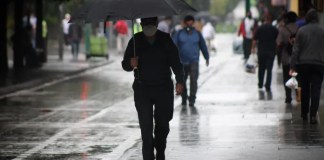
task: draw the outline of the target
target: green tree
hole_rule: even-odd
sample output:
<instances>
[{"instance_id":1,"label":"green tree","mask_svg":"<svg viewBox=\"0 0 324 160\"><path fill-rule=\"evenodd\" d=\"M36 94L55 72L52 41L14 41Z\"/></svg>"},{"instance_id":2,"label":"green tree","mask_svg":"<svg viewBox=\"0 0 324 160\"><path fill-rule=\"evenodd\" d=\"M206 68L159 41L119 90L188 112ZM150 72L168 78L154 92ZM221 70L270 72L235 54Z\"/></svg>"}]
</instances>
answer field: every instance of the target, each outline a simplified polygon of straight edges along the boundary
<instances>
[{"instance_id":1,"label":"green tree","mask_svg":"<svg viewBox=\"0 0 324 160\"><path fill-rule=\"evenodd\" d=\"M227 14L228 13L234 9L241 0L211 0L210 5L210 12L214 15L220 16L221 17L225 17Z\"/></svg>"}]
</instances>

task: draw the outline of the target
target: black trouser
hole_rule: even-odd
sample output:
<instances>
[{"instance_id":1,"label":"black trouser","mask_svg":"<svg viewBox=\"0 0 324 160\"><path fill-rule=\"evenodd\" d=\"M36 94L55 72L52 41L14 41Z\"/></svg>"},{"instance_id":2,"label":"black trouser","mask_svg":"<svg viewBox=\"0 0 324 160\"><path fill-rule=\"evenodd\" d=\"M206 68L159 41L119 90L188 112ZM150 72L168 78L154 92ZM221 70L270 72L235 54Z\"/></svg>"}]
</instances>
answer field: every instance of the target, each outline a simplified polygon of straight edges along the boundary
<instances>
[{"instance_id":1,"label":"black trouser","mask_svg":"<svg viewBox=\"0 0 324 160\"><path fill-rule=\"evenodd\" d=\"M316 115L319 105L321 91L322 81L323 83L324 68L323 66L306 64L304 65L299 65L298 68L297 67L300 76L299 76L301 83L301 114L302 116L306 116L309 112L310 109L310 116L316 116ZM310 106L310 102L311 100L311 104Z\"/></svg>"},{"instance_id":2,"label":"black trouser","mask_svg":"<svg viewBox=\"0 0 324 160\"><path fill-rule=\"evenodd\" d=\"M265 86L267 90L270 90L271 86L272 75L272 71L274 59L274 56L267 54L263 53L259 53L258 56L259 69L258 72L258 81L259 79L258 86L260 88L262 88L264 84L264 77L266 71L267 73Z\"/></svg>"},{"instance_id":3,"label":"black trouser","mask_svg":"<svg viewBox=\"0 0 324 160\"><path fill-rule=\"evenodd\" d=\"M292 77L289 75L290 66L289 64L287 65L282 65L283 71L283 82L285 90L286 96L286 101L290 101L292 100L291 93L291 89L285 85L287 81Z\"/></svg>"},{"instance_id":4,"label":"black trouser","mask_svg":"<svg viewBox=\"0 0 324 160\"><path fill-rule=\"evenodd\" d=\"M249 57L251 51L252 45L252 39L244 38L243 41L243 46L244 58L246 61Z\"/></svg>"},{"instance_id":5,"label":"black trouser","mask_svg":"<svg viewBox=\"0 0 324 160\"><path fill-rule=\"evenodd\" d=\"M139 84L136 80L133 85L135 105L138 113L139 123L140 125L143 144L142 148L143 160L154 160L154 146L158 155L156 155L157 160L164 160L165 158L164 152L166 147L166 141L169 131L169 121L173 118L174 96L174 88L171 80L167 84L155 86L151 86L140 83ZM153 117L155 122L155 128L153 122ZM155 137L153 137L153 127L154 129L154 133Z\"/></svg>"},{"instance_id":6,"label":"black trouser","mask_svg":"<svg viewBox=\"0 0 324 160\"><path fill-rule=\"evenodd\" d=\"M196 99L196 95L198 87L198 82L199 72L199 63L197 62L187 65L184 65L184 90L182 94L182 101L186 101L187 99L189 100L189 104L194 104ZM188 76L190 76L190 95L188 99L188 96L186 82L187 82Z\"/></svg>"}]
</instances>

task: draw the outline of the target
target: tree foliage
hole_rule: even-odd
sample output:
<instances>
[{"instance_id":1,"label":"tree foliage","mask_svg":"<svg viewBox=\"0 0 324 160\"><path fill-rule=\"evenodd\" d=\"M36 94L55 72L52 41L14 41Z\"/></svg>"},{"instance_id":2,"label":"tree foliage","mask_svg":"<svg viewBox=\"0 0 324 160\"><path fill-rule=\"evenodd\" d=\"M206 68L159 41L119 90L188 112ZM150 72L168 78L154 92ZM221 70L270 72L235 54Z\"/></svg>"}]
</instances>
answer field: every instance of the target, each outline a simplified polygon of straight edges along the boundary
<instances>
[{"instance_id":1,"label":"tree foliage","mask_svg":"<svg viewBox=\"0 0 324 160\"><path fill-rule=\"evenodd\" d=\"M241 0L209 0L211 1L210 6L210 10L211 14L216 15L221 17L225 17L227 13L231 12L237 5Z\"/></svg>"}]
</instances>

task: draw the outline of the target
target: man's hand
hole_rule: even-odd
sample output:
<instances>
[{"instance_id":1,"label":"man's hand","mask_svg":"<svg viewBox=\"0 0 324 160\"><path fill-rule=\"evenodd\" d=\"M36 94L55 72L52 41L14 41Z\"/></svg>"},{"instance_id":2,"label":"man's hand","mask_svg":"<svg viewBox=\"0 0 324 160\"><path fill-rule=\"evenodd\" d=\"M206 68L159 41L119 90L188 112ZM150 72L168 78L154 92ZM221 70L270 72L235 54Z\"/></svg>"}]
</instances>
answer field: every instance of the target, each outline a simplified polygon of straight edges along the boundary
<instances>
[{"instance_id":1,"label":"man's hand","mask_svg":"<svg viewBox=\"0 0 324 160\"><path fill-rule=\"evenodd\" d=\"M209 60L206 60L206 65L208 68L209 64Z\"/></svg>"},{"instance_id":2,"label":"man's hand","mask_svg":"<svg viewBox=\"0 0 324 160\"><path fill-rule=\"evenodd\" d=\"M181 95L184 89L184 87L182 83L177 83L176 86L175 91L176 89L176 95Z\"/></svg>"},{"instance_id":3,"label":"man's hand","mask_svg":"<svg viewBox=\"0 0 324 160\"><path fill-rule=\"evenodd\" d=\"M292 76L296 75L296 71L294 69L290 69L289 71L289 75Z\"/></svg>"},{"instance_id":4,"label":"man's hand","mask_svg":"<svg viewBox=\"0 0 324 160\"><path fill-rule=\"evenodd\" d=\"M132 60L130 61L131 65L132 68L135 69L138 67L138 57L137 56L130 59Z\"/></svg>"}]
</instances>

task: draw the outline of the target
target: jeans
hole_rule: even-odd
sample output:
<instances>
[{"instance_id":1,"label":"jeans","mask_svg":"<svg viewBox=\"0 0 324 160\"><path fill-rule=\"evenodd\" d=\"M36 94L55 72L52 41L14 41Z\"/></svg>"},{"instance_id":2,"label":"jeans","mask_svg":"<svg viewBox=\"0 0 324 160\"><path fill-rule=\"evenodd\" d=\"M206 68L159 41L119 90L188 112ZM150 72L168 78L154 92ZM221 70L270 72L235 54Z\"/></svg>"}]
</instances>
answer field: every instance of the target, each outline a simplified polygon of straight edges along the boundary
<instances>
[{"instance_id":1,"label":"jeans","mask_svg":"<svg viewBox=\"0 0 324 160\"><path fill-rule=\"evenodd\" d=\"M174 88L171 80L167 84L155 86L149 86L139 82L135 81L133 85L135 105L138 115L141 132L143 144L142 148L143 160L154 160L154 147L157 153L155 158L158 160L165 160L165 156L164 152L166 148L167 138L170 129L169 126L169 121L173 118L174 96ZM153 119L154 118L155 126L154 128ZM154 130L154 138L153 135L153 128Z\"/></svg>"},{"instance_id":2,"label":"jeans","mask_svg":"<svg viewBox=\"0 0 324 160\"><path fill-rule=\"evenodd\" d=\"M190 77L190 95L188 99L187 88L187 87L188 86L184 85L184 90L182 94L182 101L186 101L187 99L189 100L189 104L194 104L196 99L196 96L198 85L197 83L199 74L199 63L197 62L187 65L184 65L184 83L185 85L187 81L189 75Z\"/></svg>"},{"instance_id":3,"label":"jeans","mask_svg":"<svg viewBox=\"0 0 324 160\"><path fill-rule=\"evenodd\" d=\"M303 64L305 65L301 65L297 66L298 71L300 76L301 86L301 116L306 116L309 112L310 110L310 116L316 116L316 115L319 105L321 91L322 81L323 83L324 68L323 66L308 64Z\"/></svg>"},{"instance_id":4,"label":"jeans","mask_svg":"<svg viewBox=\"0 0 324 160\"><path fill-rule=\"evenodd\" d=\"M243 40L243 44L244 58L246 61L248 59L251 51L252 45L252 39L244 38Z\"/></svg>"},{"instance_id":5,"label":"jeans","mask_svg":"<svg viewBox=\"0 0 324 160\"><path fill-rule=\"evenodd\" d=\"M262 53L258 54L258 61L259 65L258 76L258 81L259 79L258 86L260 88L262 88L264 84L264 78L265 72L267 72L266 77L266 81L265 86L267 90L269 90L271 89L272 73L273 64L274 60L274 56L267 55Z\"/></svg>"},{"instance_id":6,"label":"jeans","mask_svg":"<svg viewBox=\"0 0 324 160\"><path fill-rule=\"evenodd\" d=\"M77 59L76 58L78 57L79 49L79 45L80 41L78 40L72 40L71 45L72 52L73 58Z\"/></svg>"}]
</instances>

